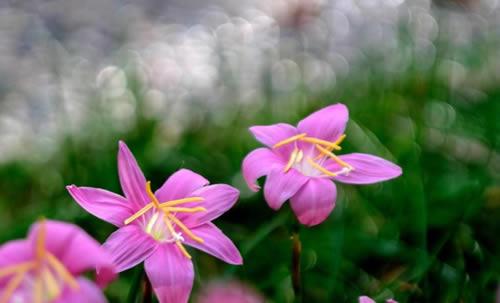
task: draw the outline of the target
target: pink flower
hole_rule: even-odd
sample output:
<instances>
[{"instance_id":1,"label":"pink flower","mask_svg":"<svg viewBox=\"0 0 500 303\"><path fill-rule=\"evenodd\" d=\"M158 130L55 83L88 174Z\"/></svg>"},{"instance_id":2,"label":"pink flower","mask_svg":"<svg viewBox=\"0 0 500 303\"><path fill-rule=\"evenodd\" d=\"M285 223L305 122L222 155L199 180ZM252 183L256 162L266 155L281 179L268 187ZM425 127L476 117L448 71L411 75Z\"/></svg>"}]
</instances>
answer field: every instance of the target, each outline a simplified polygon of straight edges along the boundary
<instances>
[{"instance_id":1,"label":"pink flower","mask_svg":"<svg viewBox=\"0 0 500 303\"><path fill-rule=\"evenodd\" d=\"M359 303L377 303L374 300L369 297L365 296L360 296L359 299ZM388 299L387 301L386 299L386 303L398 303L398 302L392 299Z\"/></svg>"},{"instance_id":2,"label":"pink flower","mask_svg":"<svg viewBox=\"0 0 500 303\"><path fill-rule=\"evenodd\" d=\"M233 243L211 222L233 206L239 197L239 191L230 186L222 184L209 185L206 179L190 170L182 169L170 176L162 186L154 194L150 187L131 152L124 143L119 142L118 167L120 181L125 197L100 189L85 187L68 186L67 189L79 205L95 216L119 227L102 246L111 253L119 273L145 261L145 270L159 300L163 303L171 302L176 303L187 302L193 285L194 273L191 257L185 248L184 244L194 247L212 255L230 264L242 264L242 257Z\"/></svg>"},{"instance_id":3,"label":"pink flower","mask_svg":"<svg viewBox=\"0 0 500 303\"><path fill-rule=\"evenodd\" d=\"M335 206L336 194L336 185L330 180L354 184L369 184L392 179L402 174L401 168L393 163L372 155L356 153L337 156L335 153L341 149L340 145L346 136L344 132L348 118L348 110L344 104L335 104L313 113L298 123L297 127L283 123L266 126L254 126L249 129L257 140L264 144L268 148L258 148L247 155L242 164L243 175L249 187L254 191L260 190L255 180L263 176L267 176L264 188L264 196L270 207L276 210L280 208L285 201L289 199L293 210L301 223L310 226L316 225L324 221L329 215Z\"/></svg>"},{"instance_id":4,"label":"pink flower","mask_svg":"<svg viewBox=\"0 0 500 303\"><path fill-rule=\"evenodd\" d=\"M27 239L11 241L0 247L0 303L28 302L39 303L58 302L78 303L93 302L107 302L100 289L92 282L80 275L87 271L100 267L100 285L104 286L115 277L114 270L110 257L94 239L77 226L61 222L44 220L32 226Z\"/></svg>"},{"instance_id":5,"label":"pink flower","mask_svg":"<svg viewBox=\"0 0 500 303\"><path fill-rule=\"evenodd\" d=\"M253 289L237 281L226 282L227 283L220 282L212 283L203 289L198 295L197 303L218 303L222 302L229 303L264 303L265 301L263 297Z\"/></svg>"}]
</instances>

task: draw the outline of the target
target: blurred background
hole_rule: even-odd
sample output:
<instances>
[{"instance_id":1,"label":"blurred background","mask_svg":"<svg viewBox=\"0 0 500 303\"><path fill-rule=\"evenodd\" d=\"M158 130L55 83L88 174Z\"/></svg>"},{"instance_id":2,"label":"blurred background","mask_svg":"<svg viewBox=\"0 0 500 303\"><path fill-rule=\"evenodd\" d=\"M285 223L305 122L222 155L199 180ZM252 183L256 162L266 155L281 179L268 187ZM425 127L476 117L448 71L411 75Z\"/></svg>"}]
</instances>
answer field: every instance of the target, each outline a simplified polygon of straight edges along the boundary
<instances>
[{"instance_id":1,"label":"blurred background","mask_svg":"<svg viewBox=\"0 0 500 303\"><path fill-rule=\"evenodd\" d=\"M121 193L116 168L117 141L122 139L129 145L147 176L156 188L178 168L189 168L207 177L213 183L229 183L242 191L238 205L216 222L240 249L246 262L242 267L232 267L200 252L193 252L197 272L192 302L201 302L204 287L214 283L243 286L268 302L292 302L290 222L294 220L287 205L277 213L268 208L261 194L248 191L239 169L244 156L259 144L249 134L248 127L254 124L295 123L306 115L326 105L342 101L351 109L344 151L373 153L402 165L405 174L396 180L369 186L338 185L337 207L327 221L318 227L301 229L304 302L353 302L363 293L379 300L394 297L400 302L494 302L500 276L500 19L499 0L260 0L254 1L200 0L38 0L24 1L0 0L0 242L24 236L30 224L40 216L75 222L102 242L115 228L92 217L74 203L65 190L67 184L88 185ZM110 302L126 302L135 275L133 270L126 272L106 290Z\"/></svg>"}]
</instances>

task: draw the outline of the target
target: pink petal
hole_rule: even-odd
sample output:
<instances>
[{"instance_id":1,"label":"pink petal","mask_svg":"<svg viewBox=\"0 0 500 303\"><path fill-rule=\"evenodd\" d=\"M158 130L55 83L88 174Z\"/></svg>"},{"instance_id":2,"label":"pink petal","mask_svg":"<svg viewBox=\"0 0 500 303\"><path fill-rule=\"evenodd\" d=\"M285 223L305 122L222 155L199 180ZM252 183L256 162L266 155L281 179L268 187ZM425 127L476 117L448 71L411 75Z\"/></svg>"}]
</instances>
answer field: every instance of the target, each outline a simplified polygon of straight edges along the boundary
<instances>
[{"instance_id":1,"label":"pink petal","mask_svg":"<svg viewBox=\"0 0 500 303\"><path fill-rule=\"evenodd\" d=\"M135 266L143 261L154 253L158 246L157 242L147 234L137 225L128 225L119 229L112 234L110 236L103 245L103 248L110 253L113 259L113 263L115 264L117 272L121 272Z\"/></svg>"},{"instance_id":2,"label":"pink petal","mask_svg":"<svg viewBox=\"0 0 500 303\"><path fill-rule=\"evenodd\" d=\"M349 116L347 107L343 104L339 103L338 104L330 105L311 114L299 122L297 127L299 133L305 132L309 136L325 140L332 141L336 140L341 135L344 133Z\"/></svg>"},{"instance_id":3,"label":"pink petal","mask_svg":"<svg viewBox=\"0 0 500 303\"><path fill-rule=\"evenodd\" d=\"M97 303L106 303L107 301L101 290L92 282L84 278L78 278L78 283L79 287L78 290L72 290L71 288L67 288L58 300L53 301L53 303L90 303L88 302Z\"/></svg>"},{"instance_id":4,"label":"pink petal","mask_svg":"<svg viewBox=\"0 0 500 303\"><path fill-rule=\"evenodd\" d=\"M36 242L40 234L40 229L43 223L45 229L46 235L45 243L46 249L59 259L74 276L78 276L86 271L99 268L103 275L100 282L103 286L115 278L115 269L110 256L101 246L98 242L91 237L82 229L75 225L58 221L47 220L42 223L38 223L34 224L29 233L28 238L31 242L34 250Z\"/></svg>"},{"instance_id":5,"label":"pink petal","mask_svg":"<svg viewBox=\"0 0 500 303\"><path fill-rule=\"evenodd\" d=\"M119 227L123 226L124 220L134 214L134 212L125 198L113 193L102 189L85 187L78 187L74 185L71 185L66 187L68 191L77 203L88 212L101 219Z\"/></svg>"},{"instance_id":6,"label":"pink petal","mask_svg":"<svg viewBox=\"0 0 500 303\"><path fill-rule=\"evenodd\" d=\"M145 262L145 270L160 303L184 303L188 302L193 284L194 276L194 271L192 261L185 257L174 244L164 244L159 246L157 250Z\"/></svg>"},{"instance_id":7,"label":"pink petal","mask_svg":"<svg viewBox=\"0 0 500 303\"><path fill-rule=\"evenodd\" d=\"M172 200L184 198L191 195L192 192L208 184L210 182L200 175L191 171L187 169L181 169L170 176L161 187L157 190L155 194L158 199L162 202L166 202Z\"/></svg>"},{"instance_id":8,"label":"pink petal","mask_svg":"<svg viewBox=\"0 0 500 303\"><path fill-rule=\"evenodd\" d=\"M14 240L6 243L0 246L0 269L4 267L32 260L33 256L33 252L31 242L26 240ZM0 279L0 290L3 284L7 283L10 277L4 277Z\"/></svg>"},{"instance_id":9,"label":"pink petal","mask_svg":"<svg viewBox=\"0 0 500 303\"><path fill-rule=\"evenodd\" d=\"M146 204L150 202L146 192L146 180L135 158L124 142L120 141L119 143L118 162L118 169L120 182L125 196L133 206L134 210L137 210L141 208Z\"/></svg>"},{"instance_id":10,"label":"pink petal","mask_svg":"<svg viewBox=\"0 0 500 303\"><path fill-rule=\"evenodd\" d=\"M293 126L288 124L282 123L277 124L262 126L254 126L249 128L250 131L258 141L271 148L277 143L285 139L289 138L298 134L297 129ZM287 144L273 150L275 150L286 162L294 148L294 144Z\"/></svg>"},{"instance_id":11,"label":"pink petal","mask_svg":"<svg viewBox=\"0 0 500 303\"><path fill-rule=\"evenodd\" d=\"M358 300L359 300L359 303L376 303L375 301L370 298L366 296L360 296Z\"/></svg>"},{"instance_id":12,"label":"pink petal","mask_svg":"<svg viewBox=\"0 0 500 303\"><path fill-rule=\"evenodd\" d=\"M354 170L349 172L347 175L341 174L333 178L335 181L339 181L344 183L357 184L370 184L396 178L402 174L402 169L393 163L381 158L368 154L354 153L339 156L339 158L354 167ZM335 163L329 165L328 169L332 171L337 171L341 170L341 166Z\"/></svg>"},{"instance_id":13,"label":"pink petal","mask_svg":"<svg viewBox=\"0 0 500 303\"><path fill-rule=\"evenodd\" d=\"M243 176L247 184L252 191L257 191L261 188L256 184L257 179L270 173L272 169L280 168L284 168L286 164L284 160L270 149L266 148L258 148L253 151L247 155L243 161L242 166L242 170Z\"/></svg>"},{"instance_id":14,"label":"pink petal","mask_svg":"<svg viewBox=\"0 0 500 303\"><path fill-rule=\"evenodd\" d=\"M286 174L282 169L273 169L267 177L264 187L264 195L265 199L270 207L275 210L279 209L285 201L292 197L308 180L309 178L300 173L294 169L290 169Z\"/></svg>"},{"instance_id":15,"label":"pink petal","mask_svg":"<svg viewBox=\"0 0 500 303\"><path fill-rule=\"evenodd\" d=\"M186 244L201 250L227 263L235 265L241 265L243 262L242 258L238 250L231 240L219 229L212 223L207 223L191 229L194 234L202 238L205 242L201 243L197 242L184 235Z\"/></svg>"},{"instance_id":16,"label":"pink petal","mask_svg":"<svg viewBox=\"0 0 500 303\"><path fill-rule=\"evenodd\" d=\"M232 207L238 199L239 195L239 191L234 187L224 184L216 184L201 188L193 192L192 195L194 196L203 198L204 200L200 202L195 202L183 205L184 207L202 206L207 210L205 211L194 213L178 213L177 217L186 225L190 227L195 227L197 226L213 220L217 218Z\"/></svg>"},{"instance_id":17,"label":"pink petal","mask_svg":"<svg viewBox=\"0 0 500 303\"><path fill-rule=\"evenodd\" d=\"M336 194L336 189L335 185L331 180L324 178L311 178L290 200L291 206L300 223L310 226L313 226L323 222L329 215L335 206Z\"/></svg>"},{"instance_id":18,"label":"pink petal","mask_svg":"<svg viewBox=\"0 0 500 303\"><path fill-rule=\"evenodd\" d=\"M385 303L399 303L393 299L389 299L385 301L387 302Z\"/></svg>"}]
</instances>

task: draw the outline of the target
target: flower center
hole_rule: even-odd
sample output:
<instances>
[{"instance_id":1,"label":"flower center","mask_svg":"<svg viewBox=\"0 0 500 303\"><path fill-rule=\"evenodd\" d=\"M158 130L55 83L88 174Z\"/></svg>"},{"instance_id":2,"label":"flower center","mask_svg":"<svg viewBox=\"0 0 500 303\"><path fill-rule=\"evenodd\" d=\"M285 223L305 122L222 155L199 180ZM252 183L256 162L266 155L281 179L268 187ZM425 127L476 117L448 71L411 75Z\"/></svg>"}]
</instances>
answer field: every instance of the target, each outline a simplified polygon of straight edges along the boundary
<instances>
[{"instance_id":1,"label":"flower center","mask_svg":"<svg viewBox=\"0 0 500 303\"><path fill-rule=\"evenodd\" d=\"M3 293L0 297L0 303L8 303L15 293L25 281L32 282L27 287L32 288L32 302L38 303L49 302L59 297L63 290L66 284L74 290L78 290L79 286L76 280L64 265L51 253L47 251L45 246L46 232L45 221L41 221L36 241L35 254L35 259L10 266L7 266L0 269L0 278L7 277L11 277L4 289Z\"/></svg>"},{"instance_id":2,"label":"flower center","mask_svg":"<svg viewBox=\"0 0 500 303\"><path fill-rule=\"evenodd\" d=\"M272 148L277 148L289 144L294 144L294 148L287 163L284 168L284 172L288 172L292 167L296 169L306 176L318 176L322 177L326 176L333 177L343 174L347 175L350 171L354 170L354 167L344 161L334 154L332 150L341 150L340 144L345 139L346 135L342 134L336 141L332 142L313 137L308 137L306 133L302 133L283 140L275 144ZM325 162L329 159L331 159L340 165L343 169L333 172L324 167ZM297 142L305 142L311 144L305 153L303 149L297 144Z\"/></svg>"},{"instance_id":3,"label":"flower center","mask_svg":"<svg viewBox=\"0 0 500 303\"><path fill-rule=\"evenodd\" d=\"M177 213L192 213L206 211L205 207L181 207L177 206L191 202L201 202L205 200L200 197L189 197L160 203L152 191L149 180L146 184L146 191L152 202L149 203L130 217L125 220L123 224L127 225L144 215L152 209L153 213L144 226L144 231L159 242L166 242L175 243L181 251L187 258L191 259L190 255L182 244L185 240L181 232L176 232L175 227L177 227L187 236L196 242L203 243L203 239L193 234L191 230L179 220L176 216Z\"/></svg>"}]
</instances>

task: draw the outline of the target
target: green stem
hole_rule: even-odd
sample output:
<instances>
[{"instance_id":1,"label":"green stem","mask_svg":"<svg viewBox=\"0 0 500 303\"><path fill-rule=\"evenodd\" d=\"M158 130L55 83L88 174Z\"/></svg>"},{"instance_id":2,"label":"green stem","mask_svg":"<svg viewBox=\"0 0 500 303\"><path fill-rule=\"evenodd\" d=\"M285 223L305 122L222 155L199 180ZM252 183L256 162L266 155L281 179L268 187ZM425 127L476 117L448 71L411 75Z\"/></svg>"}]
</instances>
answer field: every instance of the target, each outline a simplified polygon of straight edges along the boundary
<instances>
[{"instance_id":1,"label":"green stem","mask_svg":"<svg viewBox=\"0 0 500 303\"><path fill-rule=\"evenodd\" d=\"M302 294L301 271L301 261L300 263L302 249L302 245L299 234L297 230L292 233L292 271L291 269L292 277L292 284L295 296L295 303L302 303Z\"/></svg>"}]
</instances>

